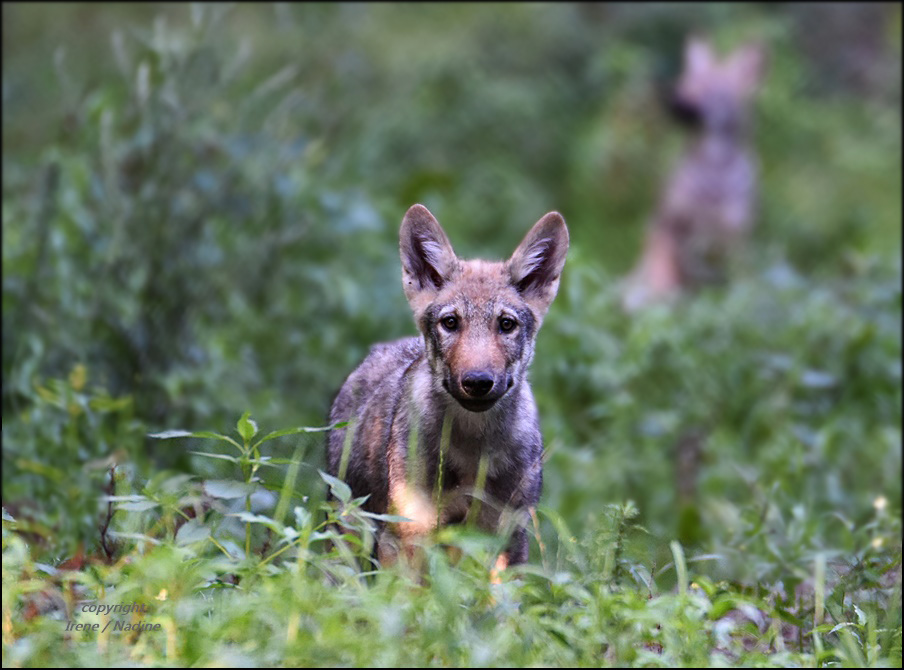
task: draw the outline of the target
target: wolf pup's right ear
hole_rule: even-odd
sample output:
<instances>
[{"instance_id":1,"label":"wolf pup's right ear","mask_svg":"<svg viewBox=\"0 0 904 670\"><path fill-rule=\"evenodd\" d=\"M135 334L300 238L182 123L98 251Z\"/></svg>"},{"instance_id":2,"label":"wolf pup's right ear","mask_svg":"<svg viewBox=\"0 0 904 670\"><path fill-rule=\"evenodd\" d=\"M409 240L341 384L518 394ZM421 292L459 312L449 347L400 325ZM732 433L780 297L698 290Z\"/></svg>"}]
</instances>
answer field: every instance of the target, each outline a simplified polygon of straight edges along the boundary
<instances>
[{"instance_id":1,"label":"wolf pup's right ear","mask_svg":"<svg viewBox=\"0 0 904 670\"><path fill-rule=\"evenodd\" d=\"M557 292L560 276L565 264L567 250L569 245L569 234L563 217L557 212L550 212L545 215L533 226L507 263L512 284L541 319L545 314Z\"/></svg>"},{"instance_id":2,"label":"wolf pup's right ear","mask_svg":"<svg viewBox=\"0 0 904 670\"><path fill-rule=\"evenodd\" d=\"M400 232L400 249L403 283L406 296L416 314L431 301L439 290L452 278L458 267L458 260L444 231L436 219L427 208L419 204L414 204L407 212L402 222Z\"/></svg>"},{"instance_id":3,"label":"wolf pup's right ear","mask_svg":"<svg viewBox=\"0 0 904 670\"><path fill-rule=\"evenodd\" d=\"M758 43L752 43L741 47L730 55L725 66L730 69L734 85L740 95L749 97L754 94L762 82L767 64L767 57L765 47Z\"/></svg>"}]
</instances>

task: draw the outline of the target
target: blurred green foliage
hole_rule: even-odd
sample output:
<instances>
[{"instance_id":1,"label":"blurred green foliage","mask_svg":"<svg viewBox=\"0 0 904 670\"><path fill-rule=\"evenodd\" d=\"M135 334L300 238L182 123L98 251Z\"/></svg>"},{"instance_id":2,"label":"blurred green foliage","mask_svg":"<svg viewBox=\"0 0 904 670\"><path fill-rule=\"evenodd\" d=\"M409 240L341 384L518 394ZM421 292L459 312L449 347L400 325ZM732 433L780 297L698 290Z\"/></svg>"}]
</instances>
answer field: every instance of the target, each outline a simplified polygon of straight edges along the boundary
<instances>
[{"instance_id":1,"label":"blurred green foliage","mask_svg":"<svg viewBox=\"0 0 904 670\"><path fill-rule=\"evenodd\" d=\"M180 662L384 664L755 663L743 644L722 656L720 617L745 598L777 617L804 590L814 618L814 563L828 559L834 650L823 658L812 636L772 664L893 659L900 650L901 348L901 11L898 5L504 5L3 5L3 498L19 533L4 532L4 614L22 609L22 598L44 586L34 571L102 544L99 528L137 536L158 523L176 533L178 510L210 494L198 484L235 476L227 460L198 455L198 438L158 442L146 434L173 428L223 430L247 409L263 427L323 425L332 396L371 344L415 332L400 284L397 229L406 207L422 201L438 216L460 256L504 257L543 213L556 208L567 217L572 245L559 294L540 334L531 375L548 451L540 539L531 552L544 574L509 583L493 599L480 572L487 546L460 539L480 557L455 567L433 554L426 591L390 572L366 586L342 572L340 595L316 576L347 557L298 551L305 578L273 565L256 590L216 595L226 603L175 615ZM629 317L619 307L619 282L636 258L659 188L687 138L662 110L660 95L679 69L682 43L689 32L707 33L723 48L758 39L769 52L769 73L754 109L762 194L755 238L732 283ZM178 572L186 591L217 589L237 568L209 545L191 552L175 536L128 567L95 566L89 591L117 579L149 600ZM298 530L311 523L323 494L321 442L318 436L279 437L257 483L274 506L289 482ZM13 648L4 636L4 662L39 664L60 640L58 626L36 622ZM688 549L696 606L674 593L673 538ZM159 509L109 514L104 494L168 499ZM239 653L229 643L230 631L261 625L261 647ZM302 627L285 645L269 639L283 616ZM207 519L214 533L243 547L244 530ZM67 661L88 666L97 648L76 645ZM353 624L372 634L353 640L335 633ZM139 662L160 662L162 649L149 648ZM391 642L405 630L412 655ZM243 562L243 579L261 578ZM196 630L208 643L187 643Z\"/></svg>"}]
</instances>

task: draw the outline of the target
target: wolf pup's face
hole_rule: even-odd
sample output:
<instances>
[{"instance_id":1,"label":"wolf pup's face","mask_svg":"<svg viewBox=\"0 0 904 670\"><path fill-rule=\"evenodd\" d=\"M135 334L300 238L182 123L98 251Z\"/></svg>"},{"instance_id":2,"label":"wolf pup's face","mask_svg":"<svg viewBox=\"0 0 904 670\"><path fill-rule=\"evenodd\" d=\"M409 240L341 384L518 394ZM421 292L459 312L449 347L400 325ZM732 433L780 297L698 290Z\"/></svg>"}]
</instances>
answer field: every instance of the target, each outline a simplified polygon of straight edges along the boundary
<instances>
[{"instance_id":1,"label":"wolf pup's face","mask_svg":"<svg viewBox=\"0 0 904 670\"><path fill-rule=\"evenodd\" d=\"M533 354L534 339L549 306L556 294L570 239L564 220L558 212L549 212L536 223L509 259L504 262L464 261L457 258L445 233L433 215L423 205L414 205L405 213L400 232L400 246L404 289L425 342L435 384L449 394L466 410L476 412L489 410L523 379Z\"/></svg>"}]
</instances>

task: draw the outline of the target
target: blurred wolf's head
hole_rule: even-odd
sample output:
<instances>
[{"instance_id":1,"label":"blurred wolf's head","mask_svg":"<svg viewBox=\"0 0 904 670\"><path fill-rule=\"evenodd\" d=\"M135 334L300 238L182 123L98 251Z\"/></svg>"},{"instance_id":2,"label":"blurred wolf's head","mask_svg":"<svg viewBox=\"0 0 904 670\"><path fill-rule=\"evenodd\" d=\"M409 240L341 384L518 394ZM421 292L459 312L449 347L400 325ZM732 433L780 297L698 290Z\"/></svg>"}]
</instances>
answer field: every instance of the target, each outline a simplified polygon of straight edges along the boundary
<instances>
[{"instance_id":1,"label":"blurred wolf's head","mask_svg":"<svg viewBox=\"0 0 904 670\"><path fill-rule=\"evenodd\" d=\"M708 42L698 37L690 37L685 44L683 70L671 94L669 101L671 110L678 119L690 125L714 132L744 130L750 100L759 88L765 69L765 51L761 45L751 44L740 47L723 58L719 59Z\"/></svg>"}]
</instances>

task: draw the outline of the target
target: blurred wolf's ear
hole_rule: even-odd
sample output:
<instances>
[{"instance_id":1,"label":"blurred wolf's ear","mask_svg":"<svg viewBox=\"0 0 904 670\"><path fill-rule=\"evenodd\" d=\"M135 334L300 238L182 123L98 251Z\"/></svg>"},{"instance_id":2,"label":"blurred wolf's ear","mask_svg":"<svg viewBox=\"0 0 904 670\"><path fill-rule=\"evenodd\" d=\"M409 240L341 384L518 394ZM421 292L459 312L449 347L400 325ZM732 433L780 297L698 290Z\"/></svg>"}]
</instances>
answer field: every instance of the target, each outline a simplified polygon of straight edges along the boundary
<instances>
[{"instance_id":1,"label":"blurred wolf's ear","mask_svg":"<svg viewBox=\"0 0 904 670\"><path fill-rule=\"evenodd\" d=\"M739 92L749 95L755 92L759 86L764 76L767 64L767 59L765 47L757 42L740 47L728 57L727 65L731 70L734 82Z\"/></svg>"},{"instance_id":2,"label":"blurred wolf's ear","mask_svg":"<svg viewBox=\"0 0 904 670\"><path fill-rule=\"evenodd\" d=\"M414 204L407 212L402 221L400 232L400 251L402 266L403 283L406 296L414 308L420 298L432 298L454 274L458 266L458 262L447 236L436 219L427 208L419 204Z\"/></svg>"},{"instance_id":3,"label":"blurred wolf's ear","mask_svg":"<svg viewBox=\"0 0 904 670\"><path fill-rule=\"evenodd\" d=\"M712 67L715 62L715 55L708 41L698 36L692 36L686 39L684 53L685 71L691 73L700 73L708 71Z\"/></svg>"},{"instance_id":4,"label":"blurred wolf's ear","mask_svg":"<svg viewBox=\"0 0 904 670\"><path fill-rule=\"evenodd\" d=\"M542 318L555 296L558 288L560 276L564 267L569 241L568 231L563 218L558 212L550 212L545 215L533 226L507 263L508 270L512 284L525 300Z\"/></svg>"}]
</instances>

